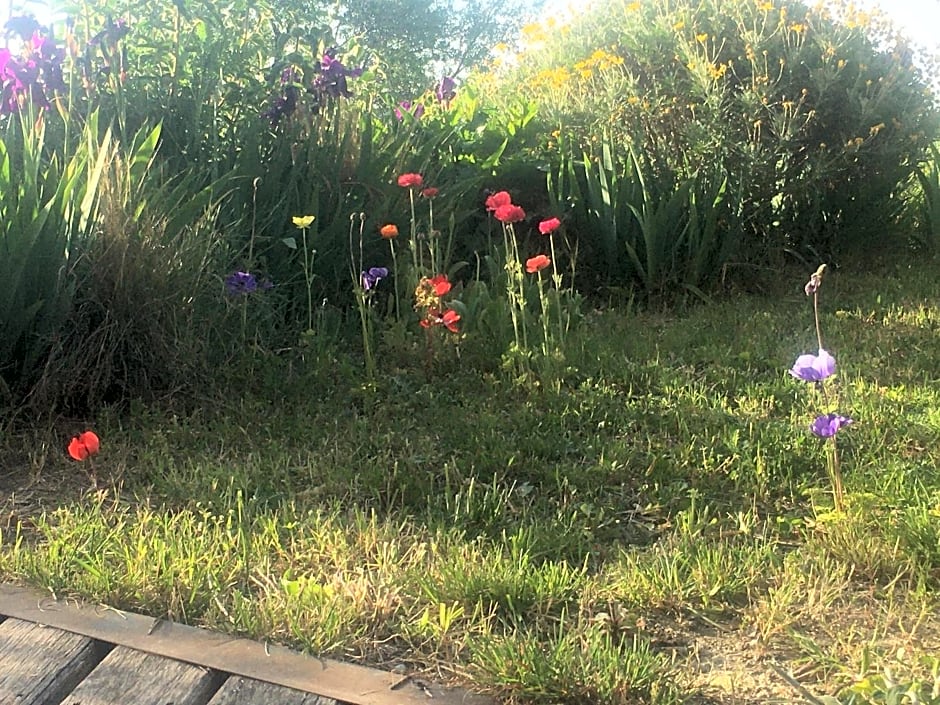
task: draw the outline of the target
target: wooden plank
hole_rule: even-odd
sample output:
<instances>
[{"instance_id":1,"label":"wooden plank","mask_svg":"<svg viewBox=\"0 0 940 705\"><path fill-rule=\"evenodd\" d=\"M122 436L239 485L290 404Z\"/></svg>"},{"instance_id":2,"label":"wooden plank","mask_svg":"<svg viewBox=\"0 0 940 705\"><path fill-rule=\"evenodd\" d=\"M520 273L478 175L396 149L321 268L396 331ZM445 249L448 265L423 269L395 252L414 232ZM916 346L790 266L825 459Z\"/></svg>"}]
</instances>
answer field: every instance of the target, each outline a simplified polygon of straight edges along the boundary
<instances>
[{"instance_id":1,"label":"wooden plank","mask_svg":"<svg viewBox=\"0 0 940 705\"><path fill-rule=\"evenodd\" d=\"M353 664L311 657L283 648L116 610L112 608L53 599L46 593L11 585L0 584L0 613L53 626L108 642L246 677L277 684L356 705L427 705L430 696L436 705L494 705L495 700L489 697L418 680L403 681L400 675Z\"/></svg>"},{"instance_id":2,"label":"wooden plank","mask_svg":"<svg viewBox=\"0 0 940 705\"><path fill-rule=\"evenodd\" d=\"M200 667L119 646L113 649L61 704L64 705L125 705L129 703L136 705L205 705L221 683L222 675Z\"/></svg>"},{"instance_id":3,"label":"wooden plank","mask_svg":"<svg viewBox=\"0 0 940 705\"><path fill-rule=\"evenodd\" d=\"M0 703L15 703L19 705L50 705L59 703L98 663L106 652L106 648L84 636L15 619L7 619L0 626Z\"/></svg>"},{"instance_id":4,"label":"wooden plank","mask_svg":"<svg viewBox=\"0 0 940 705\"><path fill-rule=\"evenodd\" d=\"M230 676L207 705L337 705L335 700L277 685L238 676Z\"/></svg>"}]
</instances>

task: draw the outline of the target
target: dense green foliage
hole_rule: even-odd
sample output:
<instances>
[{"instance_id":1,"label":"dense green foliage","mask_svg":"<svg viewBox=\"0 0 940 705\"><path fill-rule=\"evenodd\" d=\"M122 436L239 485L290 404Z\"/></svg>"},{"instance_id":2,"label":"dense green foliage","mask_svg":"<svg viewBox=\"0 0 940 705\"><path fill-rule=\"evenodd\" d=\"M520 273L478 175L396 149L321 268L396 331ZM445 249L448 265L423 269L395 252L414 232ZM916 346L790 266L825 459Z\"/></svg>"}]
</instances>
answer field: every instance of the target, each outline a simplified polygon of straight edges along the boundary
<instances>
[{"instance_id":1,"label":"dense green foliage","mask_svg":"<svg viewBox=\"0 0 940 705\"><path fill-rule=\"evenodd\" d=\"M934 228L933 172L923 158L937 130L937 111L904 44L868 18L845 10L838 17L791 2L599 2L566 24L549 17L510 37L522 18L518 5L433 3L426 8L415 2L218 3L194 0L188 3L80 4L71 25L30 34L4 60L4 99L0 127L7 173L28 175L3 191L6 290L0 372L7 403L30 398L41 408L81 408L204 383L244 354L301 356L359 330L369 377L379 341L434 358L431 338L422 344L418 322L443 324L442 312L415 304L412 294L421 279L447 273L456 286L447 300L466 344L494 351L492 366L547 382L566 369L564 337L580 320L580 301L598 296L671 302L710 296L720 284L751 283L787 257L871 256L911 239L898 225L915 222L926 245ZM506 188L526 216L507 230L482 208L487 194ZM391 281L367 292L359 271L391 270ZM433 199L395 182L405 173L420 173ZM522 271L530 258L551 254L551 276ZM241 271L258 290L235 292L224 282ZM549 238L538 234L538 224L554 216L559 224ZM378 237L386 223L401 228L397 243ZM441 80L440 72L470 70L461 84ZM20 84L29 61L39 67L28 90ZM301 234L291 221L303 214L316 217ZM916 201L903 219L904 195Z\"/></svg>"},{"instance_id":2,"label":"dense green foliage","mask_svg":"<svg viewBox=\"0 0 940 705\"><path fill-rule=\"evenodd\" d=\"M936 64L915 63L913 50L880 19L846 4L809 7L799 3L758 0L658 1L600 0L566 26L549 21L528 27L518 51L507 51L479 81L496 103L521 95L540 104L532 148L556 167L561 159L572 176L554 194L563 204L568 198L574 220L609 278L639 279L648 291L679 285L700 286L730 265L768 264L788 251L820 257L852 253L865 256L898 243L893 228L903 204L899 195L937 131L939 112L928 88ZM701 219L714 219L714 232Z\"/></svg>"}]
</instances>

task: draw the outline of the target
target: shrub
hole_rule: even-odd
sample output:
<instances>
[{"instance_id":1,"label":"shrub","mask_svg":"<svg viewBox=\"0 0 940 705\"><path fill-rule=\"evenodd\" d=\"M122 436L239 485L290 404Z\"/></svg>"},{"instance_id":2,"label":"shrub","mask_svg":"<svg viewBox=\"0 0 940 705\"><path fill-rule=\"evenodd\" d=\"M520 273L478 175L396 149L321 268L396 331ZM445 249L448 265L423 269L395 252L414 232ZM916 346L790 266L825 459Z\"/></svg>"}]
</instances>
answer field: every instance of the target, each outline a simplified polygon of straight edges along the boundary
<instances>
[{"instance_id":1,"label":"shrub","mask_svg":"<svg viewBox=\"0 0 940 705\"><path fill-rule=\"evenodd\" d=\"M611 145L616 158L607 164L614 175L643 182L663 200L703 178L715 185L727 179L725 198L731 201L718 217L721 230L740 232L740 246L725 255L726 261L775 262L783 252L868 254L873 244L884 242L902 201L896 197L938 130L938 112L910 47L879 18L845 6L811 8L792 0L776 3L766 0L644 1L602 0L564 27L551 19L524 30L520 49L489 69L490 100L499 105L507 93L517 93L539 103L540 151L556 164L571 159L584 179L608 159L603 150ZM603 250L602 222L581 222L587 246ZM587 210L599 207L582 191L558 192L559 204L568 197ZM686 222L681 219L672 229L677 240ZM621 254L633 235L620 235ZM614 202L620 214L631 210ZM686 257L679 247L674 256Z\"/></svg>"}]
</instances>

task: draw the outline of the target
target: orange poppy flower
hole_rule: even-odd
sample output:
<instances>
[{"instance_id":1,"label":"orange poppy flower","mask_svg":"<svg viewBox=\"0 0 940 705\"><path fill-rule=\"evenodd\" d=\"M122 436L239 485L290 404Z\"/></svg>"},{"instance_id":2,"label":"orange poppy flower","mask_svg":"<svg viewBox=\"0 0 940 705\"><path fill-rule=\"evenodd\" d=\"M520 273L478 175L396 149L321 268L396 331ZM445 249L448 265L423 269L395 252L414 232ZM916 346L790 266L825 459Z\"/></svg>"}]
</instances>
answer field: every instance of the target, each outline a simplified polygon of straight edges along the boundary
<instances>
[{"instance_id":1,"label":"orange poppy flower","mask_svg":"<svg viewBox=\"0 0 940 705\"><path fill-rule=\"evenodd\" d=\"M387 239L392 239L398 237L399 233L397 226L393 224L386 224L380 228L380 234L382 238Z\"/></svg>"}]
</instances>

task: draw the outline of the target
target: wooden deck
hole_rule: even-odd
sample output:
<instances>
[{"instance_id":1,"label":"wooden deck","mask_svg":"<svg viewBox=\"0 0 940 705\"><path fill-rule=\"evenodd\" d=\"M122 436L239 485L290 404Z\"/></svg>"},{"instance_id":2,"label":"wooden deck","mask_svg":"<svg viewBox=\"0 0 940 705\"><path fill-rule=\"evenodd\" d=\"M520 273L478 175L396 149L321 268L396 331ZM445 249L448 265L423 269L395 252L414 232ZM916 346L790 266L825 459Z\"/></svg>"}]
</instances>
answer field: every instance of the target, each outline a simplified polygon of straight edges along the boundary
<instances>
[{"instance_id":1,"label":"wooden deck","mask_svg":"<svg viewBox=\"0 0 940 705\"><path fill-rule=\"evenodd\" d=\"M0 705L412 705L419 703L438 705L492 705L492 700L463 691L448 690L422 680L345 663L312 658L286 649L103 607L67 603L28 589L0 584Z\"/></svg>"}]
</instances>

